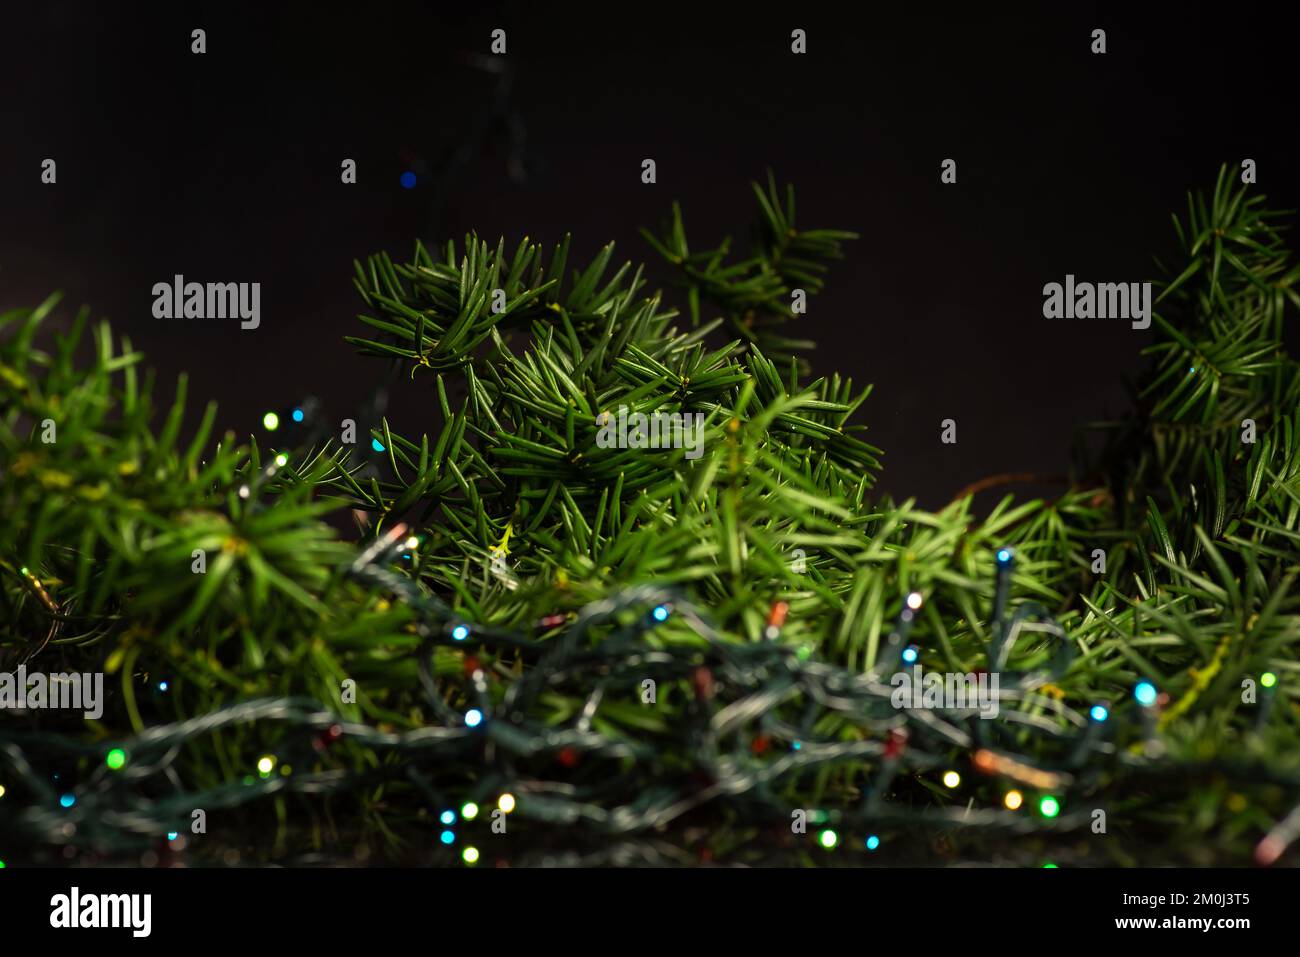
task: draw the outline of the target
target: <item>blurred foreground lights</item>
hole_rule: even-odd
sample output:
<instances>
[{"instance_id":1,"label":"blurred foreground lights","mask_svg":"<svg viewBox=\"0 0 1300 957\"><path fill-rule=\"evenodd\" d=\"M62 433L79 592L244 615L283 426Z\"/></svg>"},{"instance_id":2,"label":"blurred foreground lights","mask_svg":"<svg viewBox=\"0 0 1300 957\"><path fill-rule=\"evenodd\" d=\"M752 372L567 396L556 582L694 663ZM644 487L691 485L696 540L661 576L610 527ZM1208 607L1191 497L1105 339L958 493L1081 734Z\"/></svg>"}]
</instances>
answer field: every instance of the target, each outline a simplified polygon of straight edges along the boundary
<instances>
[{"instance_id":1,"label":"blurred foreground lights","mask_svg":"<svg viewBox=\"0 0 1300 957\"><path fill-rule=\"evenodd\" d=\"M3 797L6 792L6 790L3 785L0 785L0 798L4 798Z\"/></svg>"},{"instance_id":2,"label":"blurred foreground lights","mask_svg":"<svg viewBox=\"0 0 1300 957\"><path fill-rule=\"evenodd\" d=\"M951 788L955 788L960 784L961 780L960 774L953 770L948 770L943 777L943 782L946 787Z\"/></svg>"},{"instance_id":3,"label":"blurred foreground lights","mask_svg":"<svg viewBox=\"0 0 1300 957\"><path fill-rule=\"evenodd\" d=\"M449 830L444 830L441 832L440 839L441 843L445 845L450 845L454 843L455 839L455 835L453 831Z\"/></svg>"},{"instance_id":4,"label":"blurred foreground lights","mask_svg":"<svg viewBox=\"0 0 1300 957\"><path fill-rule=\"evenodd\" d=\"M516 801L513 795L506 793L501 796L498 803L498 807L505 813L509 814L516 808Z\"/></svg>"},{"instance_id":5,"label":"blurred foreground lights","mask_svg":"<svg viewBox=\"0 0 1300 957\"><path fill-rule=\"evenodd\" d=\"M479 853L478 849L472 846L467 846L462 852L462 859L468 864L475 864L479 859Z\"/></svg>"},{"instance_id":6,"label":"blurred foreground lights","mask_svg":"<svg viewBox=\"0 0 1300 957\"><path fill-rule=\"evenodd\" d=\"M278 429L279 423L279 416L274 412L267 412L263 417L263 425L266 430L271 431Z\"/></svg>"},{"instance_id":7,"label":"blurred foreground lights","mask_svg":"<svg viewBox=\"0 0 1300 957\"><path fill-rule=\"evenodd\" d=\"M268 755L260 758L257 764L258 771L261 776L266 777L270 775L275 765L275 760L273 756Z\"/></svg>"},{"instance_id":8,"label":"blurred foreground lights","mask_svg":"<svg viewBox=\"0 0 1300 957\"><path fill-rule=\"evenodd\" d=\"M465 724L469 727L476 727L482 722L483 718L482 712L477 709L471 709L465 713Z\"/></svg>"},{"instance_id":9,"label":"blurred foreground lights","mask_svg":"<svg viewBox=\"0 0 1300 957\"><path fill-rule=\"evenodd\" d=\"M113 748L106 754L105 761L107 767L112 770L119 770L126 764L126 755L125 751L119 748Z\"/></svg>"},{"instance_id":10,"label":"blurred foreground lights","mask_svg":"<svg viewBox=\"0 0 1300 957\"><path fill-rule=\"evenodd\" d=\"M1004 796L1004 804L1006 808L1013 811L1019 809L1023 803L1023 795L1017 790L1011 790Z\"/></svg>"},{"instance_id":11,"label":"blurred foreground lights","mask_svg":"<svg viewBox=\"0 0 1300 957\"><path fill-rule=\"evenodd\" d=\"M288 460L288 456L282 453L276 456L275 460L276 466L283 467L287 464Z\"/></svg>"},{"instance_id":12,"label":"blurred foreground lights","mask_svg":"<svg viewBox=\"0 0 1300 957\"><path fill-rule=\"evenodd\" d=\"M1093 706L1090 711L1090 715L1093 721L1100 723L1106 721L1108 717L1108 709L1104 706L1099 704Z\"/></svg>"},{"instance_id":13,"label":"blurred foreground lights","mask_svg":"<svg viewBox=\"0 0 1300 957\"><path fill-rule=\"evenodd\" d=\"M652 611L652 617L658 622L666 621L669 616L669 608L665 605L658 605Z\"/></svg>"},{"instance_id":14,"label":"blurred foreground lights","mask_svg":"<svg viewBox=\"0 0 1300 957\"><path fill-rule=\"evenodd\" d=\"M76 804L76 797L70 793L65 793L60 797L59 802L63 808L70 808Z\"/></svg>"},{"instance_id":15,"label":"blurred foreground lights","mask_svg":"<svg viewBox=\"0 0 1300 957\"><path fill-rule=\"evenodd\" d=\"M476 818L479 810L478 805L472 802L468 802L461 807L461 817L466 820L472 820Z\"/></svg>"},{"instance_id":16,"label":"blurred foreground lights","mask_svg":"<svg viewBox=\"0 0 1300 957\"><path fill-rule=\"evenodd\" d=\"M1277 676L1271 672L1265 672L1260 679L1260 684L1266 688L1271 688L1275 686L1277 682Z\"/></svg>"},{"instance_id":17,"label":"blurred foreground lights","mask_svg":"<svg viewBox=\"0 0 1300 957\"><path fill-rule=\"evenodd\" d=\"M457 817L455 811L449 809L443 811L440 816L440 822L445 825L453 825Z\"/></svg>"},{"instance_id":18,"label":"blurred foreground lights","mask_svg":"<svg viewBox=\"0 0 1300 957\"><path fill-rule=\"evenodd\" d=\"M410 536L405 540L404 547L409 551L413 551L419 547L420 541L417 536Z\"/></svg>"},{"instance_id":19,"label":"blurred foreground lights","mask_svg":"<svg viewBox=\"0 0 1300 957\"><path fill-rule=\"evenodd\" d=\"M464 641L469 637L470 631L469 626L462 624L457 624L452 630L451 634L453 639L457 641Z\"/></svg>"},{"instance_id":20,"label":"blurred foreground lights","mask_svg":"<svg viewBox=\"0 0 1300 957\"><path fill-rule=\"evenodd\" d=\"M1039 803L1039 810L1043 817L1048 818L1054 818L1060 813L1060 806L1059 802L1055 797L1049 796L1043 796Z\"/></svg>"},{"instance_id":21,"label":"blurred foreground lights","mask_svg":"<svg viewBox=\"0 0 1300 957\"><path fill-rule=\"evenodd\" d=\"M834 830L826 829L820 832L818 839L821 846L827 849L833 849L838 843L838 836Z\"/></svg>"},{"instance_id":22,"label":"blurred foreground lights","mask_svg":"<svg viewBox=\"0 0 1300 957\"><path fill-rule=\"evenodd\" d=\"M914 611L919 610L923 603L923 598L920 592L913 591L907 596L906 603L907 607Z\"/></svg>"},{"instance_id":23,"label":"blurred foreground lights","mask_svg":"<svg viewBox=\"0 0 1300 957\"><path fill-rule=\"evenodd\" d=\"M901 654L902 660L909 664L915 663L918 658L918 651L914 646L906 647Z\"/></svg>"},{"instance_id":24,"label":"blurred foreground lights","mask_svg":"<svg viewBox=\"0 0 1300 957\"><path fill-rule=\"evenodd\" d=\"M871 835L866 838L865 845L868 851L875 851L880 845L880 839L875 835Z\"/></svg>"}]
</instances>

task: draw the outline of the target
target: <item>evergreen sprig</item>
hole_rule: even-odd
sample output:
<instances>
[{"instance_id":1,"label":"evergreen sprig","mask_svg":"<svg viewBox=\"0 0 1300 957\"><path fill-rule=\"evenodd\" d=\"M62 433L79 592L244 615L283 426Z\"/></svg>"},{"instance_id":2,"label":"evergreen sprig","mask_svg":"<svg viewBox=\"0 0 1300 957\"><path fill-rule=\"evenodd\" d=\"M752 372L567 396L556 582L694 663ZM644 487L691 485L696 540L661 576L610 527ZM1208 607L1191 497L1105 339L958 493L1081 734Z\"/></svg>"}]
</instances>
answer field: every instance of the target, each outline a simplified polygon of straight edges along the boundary
<instances>
[{"instance_id":1,"label":"evergreen sprig","mask_svg":"<svg viewBox=\"0 0 1300 957\"><path fill-rule=\"evenodd\" d=\"M837 826L925 839L932 853L1008 859L1239 861L1300 799L1296 737L1300 460L1296 365L1281 341L1297 272L1272 212L1221 174L1210 201L1193 198L1178 230L1181 262L1160 285L1149 369L1136 385L1134 414L1106 428L1105 451L1078 464L1097 481L1049 502L1005 499L981 519L967 496L934 513L871 494L880 454L853 423L870 392L832 375L808 381L787 326L792 288L815 293L848 232L795 229L793 192L755 186L760 215L754 250L730 263L730 241L692 255L679 208L655 247L686 302L685 328L629 262L613 270L613 246L569 276L567 238L548 259L536 244L448 243L437 259L418 243L409 264L376 255L356 268L369 336L350 339L361 351L430 377L435 411L407 438L385 420L375 434L388 462L380 473L338 445L266 451L228 436L211 446L212 409L183 448L184 380L156 433L151 376L139 374L140 355L97 325L91 360L77 359L87 313L45 353L36 335L56 303L0 316L0 613L6 633L0 660L49 671L106 669L121 681L101 723L84 728L53 712L0 728L0 773L15 777L0 809L0 839L43 853L63 842L112 853L135 849L200 801L242 810L227 846L279 819L269 860L372 842L399 857L440 805L511 789L533 823L499 853L524 861L562 845L626 860L631 834L649 859L746 858L745 844L789 848L789 808L813 808ZM890 708L880 681L897 668L901 621L927 669L1004 669L1010 684L1002 720L989 723ZM1052 821L997 809L1011 771L945 790L934 773L985 752L1055 776L1066 812ZM703 415L704 450L599 447L602 417L619 410ZM67 839L46 778L80 776L84 827ZM127 741L142 763L123 776L96 767L108 740ZM1169 695L1151 729L1130 694L1140 680ZM325 517L366 514L359 542L344 542ZM295 772L267 780L250 770L269 751ZM1243 702L1242 681L1277 674L1258 705ZM1112 838L1091 837L1086 809L1108 809ZM1016 565L995 595L995 553L1011 547ZM1105 733L1089 730L1088 709L1104 701L1113 715ZM911 732L901 755L885 748L890 730ZM471 705L487 717L479 732L463 721ZM903 609L911 592L925 597L913 621ZM640 698L644 679L659 683L653 706ZM1243 443L1243 418L1254 419L1258 441ZM204 575L191 570L196 549L210 556ZM335 720L342 739L320 745Z\"/></svg>"}]
</instances>

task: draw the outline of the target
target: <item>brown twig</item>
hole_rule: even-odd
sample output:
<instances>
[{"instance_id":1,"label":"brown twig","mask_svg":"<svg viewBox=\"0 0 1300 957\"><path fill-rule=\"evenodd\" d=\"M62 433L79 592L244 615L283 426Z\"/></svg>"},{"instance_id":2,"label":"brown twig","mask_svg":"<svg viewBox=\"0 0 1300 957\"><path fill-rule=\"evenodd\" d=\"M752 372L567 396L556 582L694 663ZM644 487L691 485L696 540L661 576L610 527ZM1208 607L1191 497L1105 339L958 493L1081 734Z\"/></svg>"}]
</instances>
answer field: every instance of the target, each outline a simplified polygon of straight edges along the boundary
<instances>
[{"instance_id":1,"label":"brown twig","mask_svg":"<svg viewBox=\"0 0 1300 957\"><path fill-rule=\"evenodd\" d=\"M952 502L957 501L969 495L973 495L985 490L1007 484L1029 484L1068 485L1072 483L1067 475L1046 475L1038 473L1002 473L981 479L964 487L953 497Z\"/></svg>"}]
</instances>

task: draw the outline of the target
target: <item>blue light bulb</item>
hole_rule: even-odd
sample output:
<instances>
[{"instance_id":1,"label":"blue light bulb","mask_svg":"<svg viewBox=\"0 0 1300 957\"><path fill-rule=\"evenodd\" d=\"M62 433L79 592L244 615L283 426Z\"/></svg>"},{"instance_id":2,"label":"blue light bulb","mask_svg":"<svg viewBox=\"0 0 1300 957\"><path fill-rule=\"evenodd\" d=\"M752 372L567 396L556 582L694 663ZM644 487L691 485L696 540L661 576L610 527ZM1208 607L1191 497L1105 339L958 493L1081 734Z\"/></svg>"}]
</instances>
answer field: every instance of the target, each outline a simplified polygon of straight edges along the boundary
<instances>
[{"instance_id":1,"label":"blue light bulb","mask_svg":"<svg viewBox=\"0 0 1300 957\"><path fill-rule=\"evenodd\" d=\"M1150 681L1142 681L1136 686L1134 691L1135 697L1139 703L1145 707L1149 707L1154 704L1157 698L1157 692L1155 687Z\"/></svg>"}]
</instances>

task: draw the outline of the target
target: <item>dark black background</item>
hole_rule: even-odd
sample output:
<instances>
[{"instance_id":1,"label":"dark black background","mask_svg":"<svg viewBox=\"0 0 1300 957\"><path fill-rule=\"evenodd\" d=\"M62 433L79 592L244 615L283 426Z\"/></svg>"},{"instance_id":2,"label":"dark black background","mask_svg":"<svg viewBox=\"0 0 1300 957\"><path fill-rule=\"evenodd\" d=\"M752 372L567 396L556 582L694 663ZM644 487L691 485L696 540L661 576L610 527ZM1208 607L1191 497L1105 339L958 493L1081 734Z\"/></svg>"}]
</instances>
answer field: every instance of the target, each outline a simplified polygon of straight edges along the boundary
<instances>
[{"instance_id":1,"label":"dark black background","mask_svg":"<svg viewBox=\"0 0 1300 957\"><path fill-rule=\"evenodd\" d=\"M569 230L582 257L612 238L628 259L650 256L635 227L658 224L679 198L697 247L748 226L754 205L746 183L771 168L799 189L799 223L861 232L806 318L818 372L840 371L877 388L859 416L886 454L882 488L934 507L970 481L1004 471L1063 472L1074 427L1126 407L1120 376L1137 368L1150 337L1120 321L1051 322L1041 317L1042 285L1070 273L1099 282L1154 279L1153 254L1173 250L1169 213L1184 208L1186 189L1211 186L1220 163L1259 162L1259 189L1287 209L1297 206L1293 38L1273 8L1062 4L958 12L917 4L898 12L842 4L733 5L476 3L468 10L438 3L91 5L54 1L0 13L0 309L34 305L56 288L113 321L169 380L188 369L192 396L222 402L222 426L255 431L262 411L316 393L336 419L362 404L387 373L382 362L357 357L341 337L359 331L351 261L381 249L406 257L415 238L478 233L555 240ZM262 328L244 333L235 322L154 320L151 287L178 272L193 280L262 282ZM388 409L395 430L413 434L433 424L428 382L397 386ZM507 29L513 84L501 113L497 78L473 65L495 27ZM413 191L400 188L398 174L421 161L429 171ZM958 445L939 444L942 418L959 420ZM58 160L58 185L40 185L42 158ZM809 54L790 54L792 28L808 30ZM358 160L359 184L340 184L342 158ZM958 184L940 184L942 158L958 160ZM192 28L207 29L207 55L190 54ZM1108 53L1089 53L1092 28L1107 29ZM640 161L657 160L658 184L641 184Z\"/></svg>"}]
</instances>

